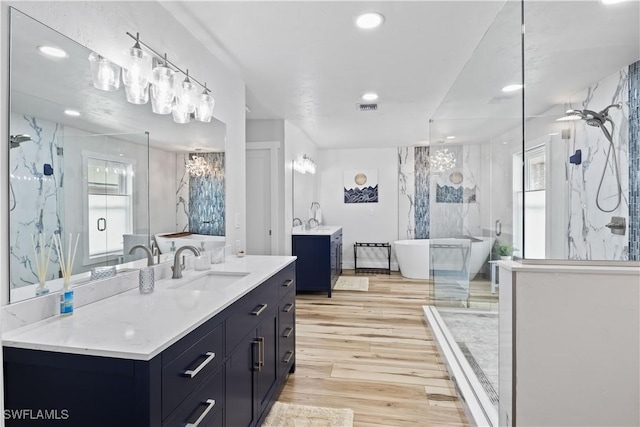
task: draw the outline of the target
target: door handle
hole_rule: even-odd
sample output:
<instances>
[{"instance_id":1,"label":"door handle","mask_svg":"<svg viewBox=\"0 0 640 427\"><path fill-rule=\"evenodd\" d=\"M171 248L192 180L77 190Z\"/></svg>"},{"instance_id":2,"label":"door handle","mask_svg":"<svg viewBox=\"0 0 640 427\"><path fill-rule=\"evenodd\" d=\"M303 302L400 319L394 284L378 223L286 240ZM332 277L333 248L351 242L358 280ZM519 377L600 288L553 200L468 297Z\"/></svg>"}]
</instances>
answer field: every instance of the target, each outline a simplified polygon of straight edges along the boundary
<instances>
[{"instance_id":1,"label":"door handle","mask_svg":"<svg viewBox=\"0 0 640 427\"><path fill-rule=\"evenodd\" d=\"M291 334L293 330L293 328L289 327L288 326L283 334L284 339L285 338L288 338Z\"/></svg>"},{"instance_id":2,"label":"door handle","mask_svg":"<svg viewBox=\"0 0 640 427\"><path fill-rule=\"evenodd\" d=\"M106 219L102 217L97 219L97 230L100 231L105 231L106 229ZM102 223L102 227L101 225Z\"/></svg>"},{"instance_id":3,"label":"door handle","mask_svg":"<svg viewBox=\"0 0 640 427\"><path fill-rule=\"evenodd\" d=\"M287 287L292 286L290 285L294 282L293 281L292 279L289 279L285 281L282 285L283 287Z\"/></svg>"},{"instance_id":4,"label":"door handle","mask_svg":"<svg viewBox=\"0 0 640 427\"><path fill-rule=\"evenodd\" d=\"M501 222L499 219L495 221L495 234L496 236L500 236L501 234Z\"/></svg>"},{"instance_id":5,"label":"door handle","mask_svg":"<svg viewBox=\"0 0 640 427\"><path fill-rule=\"evenodd\" d=\"M259 346L260 352L259 366L259 370L261 370L265 363L264 360L265 359L264 354L264 337L258 337Z\"/></svg>"},{"instance_id":6,"label":"door handle","mask_svg":"<svg viewBox=\"0 0 640 427\"><path fill-rule=\"evenodd\" d=\"M260 351L260 343L259 339L253 339L255 340L251 343L254 350L257 346L258 353L257 351L257 358L255 350L253 352L253 359L254 361L253 366L253 370L255 371L259 371L261 370Z\"/></svg>"},{"instance_id":7,"label":"door handle","mask_svg":"<svg viewBox=\"0 0 640 427\"><path fill-rule=\"evenodd\" d=\"M288 351L283 359L283 363L288 364L291 360L294 353L292 352L294 351Z\"/></svg>"}]
</instances>

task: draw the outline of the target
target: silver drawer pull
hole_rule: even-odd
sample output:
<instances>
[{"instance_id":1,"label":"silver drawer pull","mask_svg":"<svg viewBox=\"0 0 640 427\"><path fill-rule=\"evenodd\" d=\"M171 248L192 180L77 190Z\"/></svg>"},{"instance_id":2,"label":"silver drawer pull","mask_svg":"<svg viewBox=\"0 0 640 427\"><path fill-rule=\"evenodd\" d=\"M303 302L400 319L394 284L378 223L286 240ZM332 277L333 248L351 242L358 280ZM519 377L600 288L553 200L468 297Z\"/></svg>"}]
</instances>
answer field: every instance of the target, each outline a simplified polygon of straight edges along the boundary
<instances>
[{"instance_id":1,"label":"silver drawer pull","mask_svg":"<svg viewBox=\"0 0 640 427\"><path fill-rule=\"evenodd\" d=\"M283 287L287 287L292 286L290 285L294 282L293 281L292 279L289 279L287 280L283 283L282 284Z\"/></svg>"},{"instance_id":2,"label":"silver drawer pull","mask_svg":"<svg viewBox=\"0 0 640 427\"><path fill-rule=\"evenodd\" d=\"M189 423L184 426L186 427L197 427L203 420L211 410L212 410L216 403L214 399L207 399L205 403L208 405L207 407L196 421L195 423Z\"/></svg>"},{"instance_id":3,"label":"silver drawer pull","mask_svg":"<svg viewBox=\"0 0 640 427\"><path fill-rule=\"evenodd\" d=\"M283 360L283 363L288 364L291 360L293 356L294 353L292 351L288 351L285 356Z\"/></svg>"},{"instance_id":4,"label":"silver drawer pull","mask_svg":"<svg viewBox=\"0 0 640 427\"><path fill-rule=\"evenodd\" d=\"M268 304L261 304L259 309L253 309L255 310L251 312L252 315L256 315L257 316L261 314L268 306Z\"/></svg>"},{"instance_id":5,"label":"silver drawer pull","mask_svg":"<svg viewBox=\"0 0 640 427\"><path fill-rule=\"evenodd\" d=\"M293 328L289 327L288 326L285 330L284 334L283 332L283 337L288 338L291 334L293 330Z\"/></svg>"},{"instance_id":6,"label":"silver drawer pull","mask_svg":"<svg viewBox=\"0 0 640 427\"><path fill-rule=\"evenodd\" d=\"M184 375L189 377L192 378L196 376L203 368L215 358L215 353L213 352L207 352L205 355L208 357L194 370L185 370Z\"/></svg>"},{"instance_id":7,"label":"silver drawer pull","mask_svg":"<svg viewBox=\"0 0 640 427\"><path fill-rule=\"evenodd\" d=\"M289 303L286 305L285 306L282 311L287 313L290 312L293 307L293 304Z\"/></svg>"}]
</instances>

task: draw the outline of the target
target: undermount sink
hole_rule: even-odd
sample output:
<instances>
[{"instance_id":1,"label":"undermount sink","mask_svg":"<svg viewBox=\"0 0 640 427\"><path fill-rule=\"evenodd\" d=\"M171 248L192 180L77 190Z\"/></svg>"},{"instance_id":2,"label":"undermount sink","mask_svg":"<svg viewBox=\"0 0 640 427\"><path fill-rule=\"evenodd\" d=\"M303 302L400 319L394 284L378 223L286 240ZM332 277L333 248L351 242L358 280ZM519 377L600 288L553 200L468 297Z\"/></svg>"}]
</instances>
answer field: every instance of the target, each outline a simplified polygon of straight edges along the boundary
<instances>
[{"instance_id":1,"label":"undermount sink","mask_svg":"<svg viewBox=\"0 0 640 427\"><path fill-rule=\"evenodd\" d=\"M208 291L221 289L233 285L240 280L248 275L250 273L238 272L214 272L212 271L203 276L198 277L190 280L180 280L167 288L172 289L199 290Z\"/></svg>"}]
</instances>

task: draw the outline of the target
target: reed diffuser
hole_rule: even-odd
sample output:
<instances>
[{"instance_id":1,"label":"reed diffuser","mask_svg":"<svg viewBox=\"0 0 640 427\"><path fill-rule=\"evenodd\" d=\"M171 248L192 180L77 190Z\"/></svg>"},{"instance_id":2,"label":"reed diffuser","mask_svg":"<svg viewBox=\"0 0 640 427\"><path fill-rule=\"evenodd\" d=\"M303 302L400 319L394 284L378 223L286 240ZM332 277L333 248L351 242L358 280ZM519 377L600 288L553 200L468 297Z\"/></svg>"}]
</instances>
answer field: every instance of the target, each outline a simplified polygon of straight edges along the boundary
<instances>
[{"instance_id":1,"label":"reed diffuser","mask_svg":"<svg viewBox=\"0 0 640 427\"><path fill-rule=\"evenodd\" d=\"M60 295L60 312L61 316L65 316L73 314L73 290L70 289L70 281L79 238L79 233L76 237L73 252L71 250L73 238L72 237L72 233L69 233L68 247L66 256L62 241L59 235L54 235L54 239L57 253L59 259L61 272L63 280L63 289Z\"/></svg>"},{"instance_id":2,"label":"reed diffuser","mask_svg":"<svg viewBox=\"0 0 640 427\"><path fill-rule=\"evenodd\" d=\"M34 263L38 280L38 286L36 290L36 295L43 295L49 293L49 290L46 286L46 279L49 261L50 263L51 252L54 245L54 237L52 237L47 254L45 256L45 251L46 233L39 233L37 238L33 234L31 235L33 251L34 251Z\"/></svg>"}]
</instances>

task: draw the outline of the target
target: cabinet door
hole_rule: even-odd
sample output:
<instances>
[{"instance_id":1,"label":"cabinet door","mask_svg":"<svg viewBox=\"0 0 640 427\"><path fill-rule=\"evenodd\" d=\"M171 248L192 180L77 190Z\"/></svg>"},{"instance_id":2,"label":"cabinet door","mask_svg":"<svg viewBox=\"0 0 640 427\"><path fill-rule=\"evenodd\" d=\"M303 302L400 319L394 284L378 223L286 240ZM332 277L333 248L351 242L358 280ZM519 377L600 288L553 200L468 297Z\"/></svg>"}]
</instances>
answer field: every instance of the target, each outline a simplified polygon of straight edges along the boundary
<instances>
[{"instance_id":1,"label":"cabinet door","mask_svg":"<svg viewBox=\"0 0 640 427\"><path fill-rule=\"evenodd\" d=\"M257 401L259 406L258 413L261 414L266 407L275 388L277 377L278 360L277 353L277 326L278 312L275 308L268 312L265 318L258 327L256 331L256 337L260 344L260 367L257 373Z\"/></svg>"},{"instance_id":2,"label":"cabinet door","mask_svg":"<svg viewBox=\"0 0 640 427\"><path fill-rule=\"evenodd\" d=\"M226 420L225 425L232 427L242 427L252 425L255 416L254 395L254 373L257 369L258 355L258 343L253 334L248 334L241 342L227 360L226 365L226 395L225 408Z\"/></svg>"}]
</instances>

